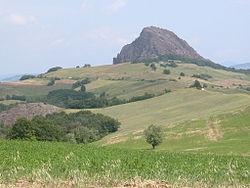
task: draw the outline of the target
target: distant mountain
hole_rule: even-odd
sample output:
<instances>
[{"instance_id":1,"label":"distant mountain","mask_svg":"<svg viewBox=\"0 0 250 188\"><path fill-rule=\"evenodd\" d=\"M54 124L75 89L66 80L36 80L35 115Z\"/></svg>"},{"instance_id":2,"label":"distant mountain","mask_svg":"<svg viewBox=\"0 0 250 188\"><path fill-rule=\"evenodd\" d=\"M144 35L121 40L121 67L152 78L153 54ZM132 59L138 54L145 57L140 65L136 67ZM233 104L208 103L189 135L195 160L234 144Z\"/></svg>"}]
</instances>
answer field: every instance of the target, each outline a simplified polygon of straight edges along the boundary
<instances>
[{"instance_id":1,"label":"distant mountain","mask_svg":"<svg viewBox=\"0 0 250 188\"><path fill-rule=\"evenodd\" d=\"M243 64L233 65L232 68L239 69L244 69L245 70L250 69L250 63L245 63Z\"/></svg>"},{"instance_id":2,"label":"distant mountain","mask_svg":"<svg viewBox=\"0 0 250 188\"><path fill-rule=\"evenodd\" d=\"M0 81L3 82L15 81L19 80L22 76L21 74L19 75L4 75L0 76Z\"/></svg>"},{"instance_id":3,"label":"distant mountain","mask_svg":"<svg viewBox=\"0 0 250 188\"><path fill-rule=\"evenodd\" d=\"M113 59L113 63L116 64L127 62L139 62L145 60L152 59L156 59L162 56L176 56L184 58L188 58L198 60L206 60L201 56L185 41L177 36L176 34L171 31L153 26L147 27L143 29L139 37L133 42L123 47L121 51L117 56L117 57Z\"/></svg>"}]
</instances>

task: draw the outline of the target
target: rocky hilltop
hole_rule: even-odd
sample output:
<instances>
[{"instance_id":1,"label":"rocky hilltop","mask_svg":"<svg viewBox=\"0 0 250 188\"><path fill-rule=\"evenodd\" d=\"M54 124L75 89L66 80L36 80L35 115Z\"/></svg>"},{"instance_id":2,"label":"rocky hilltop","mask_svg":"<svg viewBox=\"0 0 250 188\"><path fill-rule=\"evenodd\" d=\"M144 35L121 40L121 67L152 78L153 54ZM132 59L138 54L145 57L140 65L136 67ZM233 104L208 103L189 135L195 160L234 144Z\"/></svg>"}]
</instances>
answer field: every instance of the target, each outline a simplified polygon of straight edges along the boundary
<instances>
[{"instance_id":1,"label":"rocky hilltop","mask_svg":"<svg viewBox=\"0 0 250 188\"><path fill-rule=\"evenodd\" d=\"M113 63L116 64L127 62L139 62L145 60L151 59L155 59L161 56L170 55L175 56L179 56L183 58L188 58L198 60L204 60L204 58L199 55L186 41L180 38L174 33L171 31L152 26L151 27L147 27L143 29L140 35L136 40L129 44L123 47L121 51L117 56L117 57L113 59Z\"/></svg>"},{"instance_id":2,"label":"rocky hilltop","mask_svg":"<svg viewBox=\"0 0 250 188\"><path fill-rule=\"evenodd\" d=\"M60 108L50 105L42 103L29 103L25 104L20 104L15 107L10 109L10 110L0 113L0 122L1 122L5 125L13 125L16 121L17 119L22 118L32 119L35 116L45 116L48 114L52 114L58 112L62 111L61 110Z\"/></svg>"}]
</instances>

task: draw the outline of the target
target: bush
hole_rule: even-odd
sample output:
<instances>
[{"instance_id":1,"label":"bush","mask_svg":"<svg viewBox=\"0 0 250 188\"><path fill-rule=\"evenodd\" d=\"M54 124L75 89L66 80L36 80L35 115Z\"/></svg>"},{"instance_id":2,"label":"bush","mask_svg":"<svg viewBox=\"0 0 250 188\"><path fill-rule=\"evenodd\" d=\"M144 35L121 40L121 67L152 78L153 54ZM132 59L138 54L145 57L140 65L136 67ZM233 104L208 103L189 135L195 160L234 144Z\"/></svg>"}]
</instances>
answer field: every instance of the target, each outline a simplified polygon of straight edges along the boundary
<instances>
[{"instance_id":1,"label":"bush","mask_svg":"<svg viewBox=\"0 0 250 188\"><path fill-rule=\"evenodd\" d=\"M37 77L34 75L23 75L19 80L21 81L35 78Z\"/></svg>"},{"instance_id":2,"label":"bush","mask_svg":"<svg viewBox=\"0 0 250 188\"><path fill-rule=\"evenodd\" d=\"M170 70L166 69L164 69L163 72L163 74L166 74L168 75L172 72Z\"/></svg>"},{"instance_id":3,"label":"bush","mask_svg":"<svg viewBox=\"0 0 250 188\"><path fill-rule=\"evenodd\" d=\"M201 83L197 80L195 80L194 84L189 87L191 87L199 89L202 89L202 87Z\"/></svg>"},{"instance_id":4,"label":"bush","mask_svg":"<svg viewBox=\"0 0 250 188\"><path fill-rule=\"evenodd\" d=\"M48 86L53 86L55 84L55 80L54 79L50 79L47 85Z\"/></svg>"},{"instance_id":5,"label":"bush","mask_svg":"<svg viewBox=\"0 0 250 188\"><path fill-rule=\"evenodd\" d=\"M144 95L132 97L130 100L129 98L129 102L134 102L148 99L152 98L156 95L152 94L145 93Z\"/></svg>"},{"instance_id":6,"label":"bush","mask_svg":"<svg viewBox=\"0 0 250 188\"><path fill-rule=\"evenodd\" d=\"M87 84L91 82L89 78L84 78L86 79L78 81L74 83L73 82L72 89L75 89L82 86Z\"/></svg>"},{"instance_id":7,"label":"bush","mask_svg":"<svg viewBox=\"0 0 250 188\"><path fill-rule=\"evenodd\" d=\"M212 78L213 77L207 74L193 74L192 77L199 78L200 79L207 80Z\"/></svg>"},{"instance_id":8,"label":"bush","mask_svg":"<svg viewBox=\"0 0 250 188\"><path fill-rule=\"evenodd\" d=\"M12 96L8 95L7 95L5 99L8 100L15 100L26 101L27 98L25 96L13 95Z\"/></svg>"},{"instance_id":9,"label":"bush","mask_svg":"<svg viewBox=\"0 0 250 188\"><path fill-rule=\"evenodd\" d=\"M152 64L151 62L150 67L152 70L152 71L156 71L157 68L155 64L153 62Z\"/></svg>"},{"instance_id":10,"label":"bush","mask_svg":"<svg viewBox=\"0 0 250 188\"><path fill-rule=\"evenodd\" d=\"M185 75L186 74L182 72L181 71L180 76L184 77Z\"/></svg>"},{"instance_id":11,"label":"bush","mask_svg":"<svg viewBox=\"0 0 250 188\"><path fill-rule=\"evenodd\" d=\"M148 127L144 132L146 138L146 142L150 144L150 146L151 144L154 150L155 148L155 147L162 143L163 139L163 133L161 127L156 126L152 125Z\"/></svg>"},{"instance_id":12,"label":"bush","mask_svg":"<svg viewBox=\"0 0 250 188\"><path fill-rule=\"evenodd\" d=\"M63 68L58 66L57 67L53 67L48 70L47 73L54 72L59 70Z\"/></svg>"}]
</instances>

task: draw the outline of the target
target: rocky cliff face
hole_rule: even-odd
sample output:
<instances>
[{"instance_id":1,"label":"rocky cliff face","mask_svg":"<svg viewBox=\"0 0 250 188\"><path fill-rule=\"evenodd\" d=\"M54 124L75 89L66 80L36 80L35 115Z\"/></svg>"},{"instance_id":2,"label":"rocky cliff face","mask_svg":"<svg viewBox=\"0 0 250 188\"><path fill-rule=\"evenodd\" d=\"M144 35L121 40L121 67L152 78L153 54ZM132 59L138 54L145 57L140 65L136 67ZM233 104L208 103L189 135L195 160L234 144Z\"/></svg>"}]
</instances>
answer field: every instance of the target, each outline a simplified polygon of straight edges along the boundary
<instances>
[{"instance_id":1,"label":"rocky cliff face","mask_svg":"<svg viewBox=\"0 0 250 188\"><path fill-rule=\"evenodd\" d=\"M200 60L204 60L193 48L189 46L187 42L180 38L174 33L168 30L163 29L156 27L153 26L144 28L139 37L133 42L123 47L121 51L117 56L117 57L113 59L113 63L116 64L127 62L139 62L144 60L153 59L166 55L171 55Z\"/></svg>"}]
</instances>

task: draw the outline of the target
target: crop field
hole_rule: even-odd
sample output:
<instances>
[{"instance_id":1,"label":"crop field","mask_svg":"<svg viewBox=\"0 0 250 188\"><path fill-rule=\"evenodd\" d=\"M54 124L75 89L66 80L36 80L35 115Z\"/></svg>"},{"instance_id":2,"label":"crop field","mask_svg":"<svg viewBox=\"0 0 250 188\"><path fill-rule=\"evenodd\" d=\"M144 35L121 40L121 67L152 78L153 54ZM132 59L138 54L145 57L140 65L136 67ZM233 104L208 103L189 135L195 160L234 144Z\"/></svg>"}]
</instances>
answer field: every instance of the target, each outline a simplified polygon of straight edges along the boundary
<instances>
[{"instance_id":1,"label":"crop field","mask_svg":"<svg viewBox=\"0 0 250 188\"><path fill-rule=\"evenodd\" d=\"M149 180L163 182L172 185L190 186L195 187L196 185L200 187L211 186L245 186L249 185L250 181L249 169L250 165L250 158L242 156L228 156L208 154L207 155L201 154L170 153L157 151L153 152L149 150L132 150L111 148L80 145L75 145L59 143L49 143L21 141L0 141L0 185L22 184L31 185L35 182L45 185L52 182L54 183L62 181L75 186L101 186L105 187L122 185L128 182L132 182L136 179L143 181Z\"/></svg>"}]
</instances>

